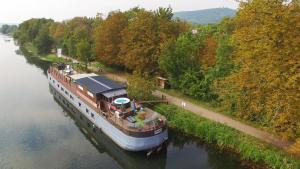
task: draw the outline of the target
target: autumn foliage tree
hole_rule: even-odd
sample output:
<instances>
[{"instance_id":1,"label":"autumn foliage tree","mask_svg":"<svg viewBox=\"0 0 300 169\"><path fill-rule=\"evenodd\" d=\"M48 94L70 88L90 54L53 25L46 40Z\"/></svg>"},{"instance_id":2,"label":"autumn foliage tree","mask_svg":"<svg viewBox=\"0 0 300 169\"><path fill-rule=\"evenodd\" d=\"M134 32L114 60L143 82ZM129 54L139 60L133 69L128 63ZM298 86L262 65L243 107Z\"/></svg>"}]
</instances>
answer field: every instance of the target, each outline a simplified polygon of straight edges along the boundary
<instances>
[{"instance_id":1,"label":"autumn foliage tree","mask_svg":"<svg viewBox=\"0 0 300 169\"><path fill-rule=\"evenodd\" d=\"M157 44L159 44L158 29L156 23L156 19L153 13L143 10L142 10L137 13L136 17L132 18L128 25L125 29L122 34L123 40L121 47L121 51L122 61L126 68L130 70L135 70L141 72L154 72L157 68L157 62L159 55L159 48Z\"/></svg>"},{"instance_id":2,"label":"autumn foliage tree","mask_svg":"<svg viewBox=\"0 0 300 169\"><path fill-rule=\"evenodd\" d=\"M103 23L99 25L100 26L95 29L95 39L96 53L100 60L109 65L120 65L120 59L119 55L122 42L122 32L128 24L128 20L124 13L123 13L119 11L114 11L116 12L111 12Z\"/></svg>"},{"instance_id":3,"label":"autumn foliage tree","mask_svg":"<svg viewBox=\"0 0 300 169\"><path fill-rule=\"evenodd\" d=\"M144 73L144 72L152 74L156 73L160 71L158 65L158 60L161 55L161 52L167 42L178 37L180 33L187 31L188 28L184 22L176 21L172 21L172 10L169 8L161 8L156 11L147 11L144 9L134 8L133 10L125 13L129 16L129 21L128 25L122 32L122 41L120 54L122 63L127 69L133 71L133 70Z\"/></svg>"},{"instance_id":4,"label":"autumn foliage tree","mask_svg":"<svg viewBox=\"0 0 300 169\"><path fill-rule=\"evenodd\" d=\"M221 88L220 94L227 105L233 106L239 117L258 123L270 128L275 132L280 134L286 138L299 136L300 132L299 124L300 118L299 111L300 99L299 80L300 76L299 72L300 50L299 46L300 42L300 5L298 1L287 2L283 0L274 0L270 1L258 0L250 0L252 1L242 2L239 10L234 20L236 28L233 35L234 45L235 51L233 56L234 62L239 68L233 73L219 84Z\"/></svg>"},{"instance_id":5,"label":"autumn foliage tree","mask_svg":"<svg viewBox=\"0 0 300 169\"><path fill-rule=\"evenodd\" d=\"M52 23L49 29L50 35L54 41L54 43L57 48L61 48L62 46L63 39L66 32L65 33L66 27L66 25L62 23L58 22L53 22L55 23Z\"/></svg>"},{"instance_id":6,"label":"autumn foliage tree","mask_svg":"<svg viewBox=\"0 0 300 169\"><path fill-rule=\"evenodd\" d=\"M296 139L295 143L288 147L288 152L297 156L300 157L300 138Z\"/></svg>"}]
</instances>

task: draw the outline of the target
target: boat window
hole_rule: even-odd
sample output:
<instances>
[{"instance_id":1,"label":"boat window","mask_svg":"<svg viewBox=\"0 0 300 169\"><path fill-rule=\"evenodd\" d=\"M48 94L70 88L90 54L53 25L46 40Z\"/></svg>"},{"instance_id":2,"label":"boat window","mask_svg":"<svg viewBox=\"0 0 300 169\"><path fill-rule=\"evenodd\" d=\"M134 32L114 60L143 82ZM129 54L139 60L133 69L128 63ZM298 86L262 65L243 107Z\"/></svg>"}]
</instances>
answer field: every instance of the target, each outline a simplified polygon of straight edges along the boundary
<instances>
[{"instance_id":1,"label":"boat window","mask_svg":"<svg viewBox=\"0 0 300 169\"><path fill-rule=\"evenodd\" d=\"M56 86L60 87L59 84Z\"/></svg>"},{"instance_id":2,"label":"boat window","mask_svg":"<svg viewBox=\"0 0 300 169\"><path fill-rule=\"evenodd\" d=\"M91 112L91 117L94 118L94 114L92 113Z\"/></svg>"},{"instance_id":3,"label":"boat window","mask_svg":"<svg viewBox=\"0 0 300 169\"><path fill-rule=\"evenodd\" d=\"M80 102L78 103L79 107L81 107L81 103Z\"/></svg>"},{"instance_id":4,"label":"boat window","mask_svg":"<svg viewBox=\"0 0 300 169\"><path fill-rule=\"evenodd\" d=\"M53 82L54 83L55 83L54 79Z\"/></svg>"},{"instance_id":5,"label":"boat window","mask_svg":"<svg viewBox=\"0 0 300 169\"><path fill-rule=\"evenodd\" d=\"M70 97L73 101L75 99L73 97L70 93Z\"/></svg>"},{"instance_id":6,"label":"boat window","mask_svg":"<svg viewBox=\"0 0 300 169\"><path fill-rule=\"evenodd\" d=\"M51 76L50 79L51 81Z\"/></svg>"},{"instance_id":7,"label":"boat window","mask_svg":"<svg viewBox=\"0 0 300 169\"><path fill-rule=\"evenodd\" d=\"M64 91L63 87L61 87L61 90Z\"/></svg>"},{"instance_id":8,"label":"boat window","mask_svg":"<svg viewBox=\"0 0 300 169\"><path fill-rule=\"evenodd\" d=\"M88 114L89 111L86 107L86 111Z\"/></svg>"}]
</instances>

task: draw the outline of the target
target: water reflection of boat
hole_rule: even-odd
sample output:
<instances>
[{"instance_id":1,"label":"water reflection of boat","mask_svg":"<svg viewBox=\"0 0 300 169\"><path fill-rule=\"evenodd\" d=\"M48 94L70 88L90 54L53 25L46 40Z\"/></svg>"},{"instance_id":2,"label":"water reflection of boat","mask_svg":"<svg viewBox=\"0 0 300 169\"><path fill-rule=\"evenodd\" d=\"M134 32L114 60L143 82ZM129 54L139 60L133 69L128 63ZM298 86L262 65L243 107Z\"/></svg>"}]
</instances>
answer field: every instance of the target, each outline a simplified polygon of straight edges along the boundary
<instances>
[{"instance_id":1,"label":"water reflection of boat","mask_svg":"<svg viewBox=\"0 0 300 169\"><path fill-rule=\"evenodd\" d=\"M139 168L150 169L161 169L165 168L166 164L166 160L167 154L166 146L158 153L148 158L147 158L143 152L131 152L124 150L112 142L109 137L108 137L100 130L92 125L89 120L85 117L70 103L55 89L49 84L50 93L54 96L54 100L61 106L62 106L65 111L75 122L75 123L88 140L98 149L100 153L107 153L111 157L118 162L119 165L126 169L135 169Z\"/></svg>"}]
</instances>

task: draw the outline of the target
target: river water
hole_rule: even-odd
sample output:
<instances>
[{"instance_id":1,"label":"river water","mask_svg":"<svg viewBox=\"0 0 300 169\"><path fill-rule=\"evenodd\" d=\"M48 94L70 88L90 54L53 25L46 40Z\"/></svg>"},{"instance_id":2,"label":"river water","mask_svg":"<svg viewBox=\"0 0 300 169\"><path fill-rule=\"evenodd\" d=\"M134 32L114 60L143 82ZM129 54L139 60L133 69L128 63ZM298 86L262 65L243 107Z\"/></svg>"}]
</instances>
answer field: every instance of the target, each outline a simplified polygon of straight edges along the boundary
<instances>
[{"instance_id":1,"label":"river water","mask_svg":"<svg viewBox=\"0 0 300 169\"><path fill-rule=\"evenodd\" d=\"M113 143L104 135L98 131L95 132L90 129L90 124L76 112L69 111L67 107L64 107L63 100L56 98L50 93L56 93L48 84L46 73L49 63L41 61L37 58L23 55L18 51L18 47L14 44L13 40L7 41L8 37L0 35L0 135L0 169L149 169L239 169L246 168L238 156L232 153L220 150L212 145L206 144L184 135L182 133L170 130L168 143L161 151L148 158L142 153L131 153L122 150Z\"/></svg>"}]
</instances>

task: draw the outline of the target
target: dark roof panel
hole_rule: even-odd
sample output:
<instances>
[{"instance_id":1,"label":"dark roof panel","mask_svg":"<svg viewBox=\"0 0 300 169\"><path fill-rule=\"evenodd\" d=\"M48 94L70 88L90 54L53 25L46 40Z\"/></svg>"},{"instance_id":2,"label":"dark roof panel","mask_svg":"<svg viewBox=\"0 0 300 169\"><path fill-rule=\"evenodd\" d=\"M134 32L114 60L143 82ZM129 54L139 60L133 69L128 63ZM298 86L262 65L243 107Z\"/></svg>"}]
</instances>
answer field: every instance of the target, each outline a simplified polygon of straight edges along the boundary
<instances>
[{"instance_id":1,"label":"dark roof panel","mask_svg":"<svg viewBox=\"0 0 300 169\"><path fill-rule=\"evenodd\" d=\"M79 79L76 80L76 83L87 88L88 90L94 94L100 94L104 92L120 89L122 89L126 87L122 85L106 78L107 77L101 76L93 76L91 77L86 77Z\"/></svg>"}]
</instances>

